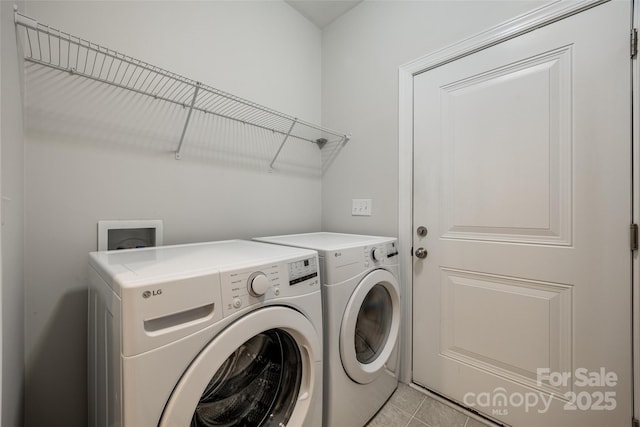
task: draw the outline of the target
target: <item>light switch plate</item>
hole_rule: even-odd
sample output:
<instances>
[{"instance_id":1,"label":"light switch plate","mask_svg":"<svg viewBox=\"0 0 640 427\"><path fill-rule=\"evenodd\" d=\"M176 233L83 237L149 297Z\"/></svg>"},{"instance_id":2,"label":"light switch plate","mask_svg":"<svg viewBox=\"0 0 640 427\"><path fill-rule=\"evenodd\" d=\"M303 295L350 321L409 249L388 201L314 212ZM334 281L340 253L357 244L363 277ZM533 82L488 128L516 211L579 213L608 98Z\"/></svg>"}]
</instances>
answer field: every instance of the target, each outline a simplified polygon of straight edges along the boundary
<instances>
[{"instance_id":1,"label":"light switch plate","mask_svg":"<svg viewBox=\"0 0 640 427\"><path fill-rule=\"evenodd\" d=\"M352 199L352 216L372 216L372 199Z\"/></svg>"}]
</instances>

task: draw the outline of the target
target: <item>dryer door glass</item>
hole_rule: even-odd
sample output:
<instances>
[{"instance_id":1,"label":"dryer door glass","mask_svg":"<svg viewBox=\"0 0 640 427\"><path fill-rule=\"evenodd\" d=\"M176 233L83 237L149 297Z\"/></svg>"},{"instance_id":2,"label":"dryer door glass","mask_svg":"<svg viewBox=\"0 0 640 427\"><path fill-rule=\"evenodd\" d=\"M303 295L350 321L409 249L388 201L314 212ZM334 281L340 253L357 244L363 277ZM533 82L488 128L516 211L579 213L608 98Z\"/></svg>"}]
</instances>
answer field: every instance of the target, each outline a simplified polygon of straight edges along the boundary
<instances>
[{"instance_id":1,"label":"dryer door glass","mask_svg":"<svg viewBox=\"0 0 640 427\"><path fill-rule=\"evenodd\" d=\"M281 426L287 424L294 409L300 388L302 373L302 360L297 344L289 334L281 330L271 329L255 336L247 341L228 357L212 378L203 393L193 415L190 427L237 426Z\"/></svg>"},{"instance_id":2,"label":"dryer door glass","mask_svg":"<svg viewBox=\"0 0 640 427\"><path fill-rule=\"evenodd\" d=\"M367 294L359 310L356 322L355 331L355 343L356 357L359 362L363 364L368 364L375 360L383 349L388 338L391 327L393 309L391 296L388 291L384 286L377 284Z\"/></svg>"}]
</instances>

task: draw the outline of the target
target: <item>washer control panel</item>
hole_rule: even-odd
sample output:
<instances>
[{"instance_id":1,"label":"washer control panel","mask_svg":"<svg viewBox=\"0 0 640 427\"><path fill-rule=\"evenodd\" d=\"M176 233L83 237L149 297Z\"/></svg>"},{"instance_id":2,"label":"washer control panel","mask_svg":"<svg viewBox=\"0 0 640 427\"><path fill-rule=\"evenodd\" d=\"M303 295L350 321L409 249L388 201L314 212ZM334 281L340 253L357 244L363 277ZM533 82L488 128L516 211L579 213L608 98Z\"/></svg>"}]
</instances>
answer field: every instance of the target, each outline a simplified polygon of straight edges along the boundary
<instances>
[{"instance_id":1,"label":"washer control panel","mask_svg":"<svg viewBox=\"0 0 640 427\"><path fill-rule=\"evenodd\" d=\"M298 261L289 263L288 267L289 269L289 285L292 286L307 282L309 280L314 278L318 278L318 263L316 258L309 258L302 260Z\"/></svg>"},{"instance_id":2,"label":"washer control panel","mask_svg":"<svg viewBox=\"0 0 640 427\"><path fill-rule=\"evenodd\" d=\"M221 280L223 311L225 317L255 304L279 298L306 294L320 289L318 262L317 256L285 262L269 264L235 271L221 272Z\"/></svg>"}]
</instances>

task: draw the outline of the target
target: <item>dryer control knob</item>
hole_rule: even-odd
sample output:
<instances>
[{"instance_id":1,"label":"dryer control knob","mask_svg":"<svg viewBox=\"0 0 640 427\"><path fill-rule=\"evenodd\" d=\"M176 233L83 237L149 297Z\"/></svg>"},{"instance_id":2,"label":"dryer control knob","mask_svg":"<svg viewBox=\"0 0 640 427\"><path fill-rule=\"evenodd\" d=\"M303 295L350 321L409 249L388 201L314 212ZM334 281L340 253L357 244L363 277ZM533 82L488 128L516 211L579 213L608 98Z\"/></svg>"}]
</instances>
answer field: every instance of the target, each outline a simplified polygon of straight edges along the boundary
<instances>
[{"instance_id":1,"label":"dryer control knob","mask_svg":"<svg viewBox=\"0 0 640 427\"><path fill-rule=\"evenodd\" d=\"M261 296L265 294L269 287L269 281L266 275L261 272L256 272L258 273L253 273L250 277L248 281L248 289L251 295L256 296Z\"/></svg>"},{"instance_id":2,"label":"dryer control knob","mask_svg":"<svg viewBox=\"0 0 640 427\"><path fill-rule=\"evenodd\" d=\"M374 261L381 261L383 257L383 253L381 249L376 247L371 252L371 256Z\"/></svg>"}]
</instances>

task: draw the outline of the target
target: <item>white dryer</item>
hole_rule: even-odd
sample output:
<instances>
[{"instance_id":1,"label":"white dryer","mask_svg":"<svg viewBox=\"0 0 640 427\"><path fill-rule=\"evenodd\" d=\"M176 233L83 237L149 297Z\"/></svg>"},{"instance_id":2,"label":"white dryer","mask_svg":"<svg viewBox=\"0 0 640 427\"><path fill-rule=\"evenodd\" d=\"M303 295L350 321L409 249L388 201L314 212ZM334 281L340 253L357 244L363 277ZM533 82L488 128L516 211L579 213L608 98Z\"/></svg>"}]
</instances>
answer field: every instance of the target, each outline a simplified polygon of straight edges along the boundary
<instances>
[{"instance_id":1,"label":"white dryer","mask_svg":"<svg viewBox=\"0 0 640 427\"><path fill-rule=\"evenodd\" d=\"M314 251L237 240L210 243L90 253L89 329L89 426L153 427L256 426L321 426L322 409L322 318L318 258Z\"/></svg>"},{"instance_id":2,"label":"white dryer","mask_svg":"<svg viewBox=\"0 0 640 427\"><path fill-rule=\"evenodd\" d=\"M359 427L365 425L385 403L397 387L398 355L398 342L400 319L400 301L399 272L397 242L396 238L332 233L310 233L303 234L255 238L260 241L317 250L320 258L324 323L324 401L323 422L326 427Z\"/></svg>"}]
</instances>

